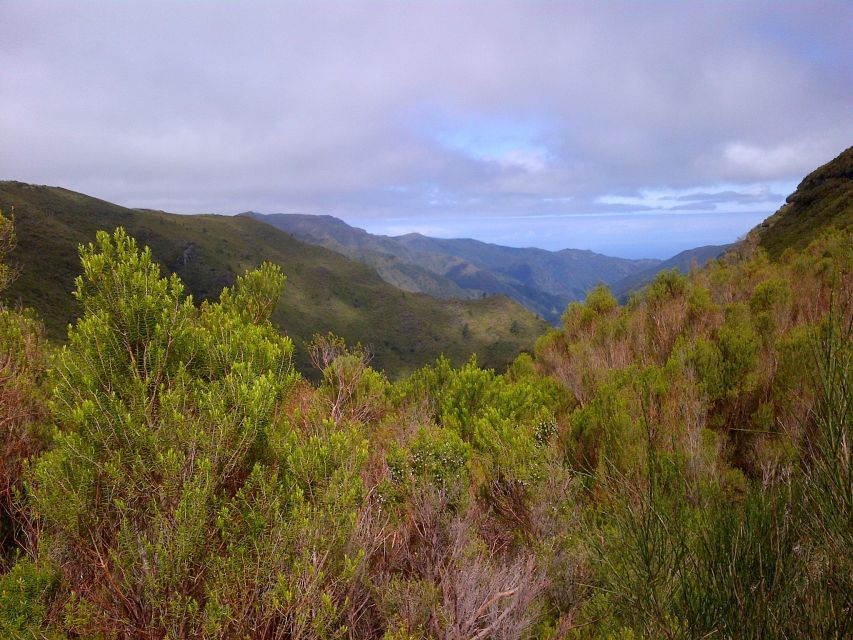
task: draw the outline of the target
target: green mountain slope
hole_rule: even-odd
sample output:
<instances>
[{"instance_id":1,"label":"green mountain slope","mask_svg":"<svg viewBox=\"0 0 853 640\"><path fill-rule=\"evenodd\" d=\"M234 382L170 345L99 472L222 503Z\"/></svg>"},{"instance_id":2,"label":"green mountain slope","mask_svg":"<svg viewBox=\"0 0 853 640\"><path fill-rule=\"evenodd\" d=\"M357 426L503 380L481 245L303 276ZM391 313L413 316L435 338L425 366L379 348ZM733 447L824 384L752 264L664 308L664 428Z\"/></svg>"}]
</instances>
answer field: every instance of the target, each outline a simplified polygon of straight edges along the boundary
<instances>
[{"instance_id":1,"label":"green mountain slope","mask_svg":"<svg viewBox=\"0 0 853 640\"><path fill-rule=\"evenodd\" d=\"M853 147L849 147L833 160L812 172L801 181L795 192L788 197L785 205L752 232L758 243L773 257L777 257L788 247L801 249L808 245L820 231L828 227L833 227L843 230L853 230Z\"/></svg>"},{"instance_id":2,"label":"green mountain slope","mask_svg":"<svg viewBox=\"0 0 853 640\"><path fill-rule=\"evenodd\" d=\"M469 297L489 293L505 294L552 323L557 324L568 302L583 298L589 289L600 282L611 284L634 273L658 264L656 260L631 260L605 256L589 251L567 249L556 252L533 248L514 248L467 239L441 239L415 234L393 237L370 234L333 217L296 214L280 214L264 215L250 212L245 215L260 219L305 241L337 251L374 267L385 280L410 291L419 291L443 297Z\"/></svg>"},{"instance_id":3,"label":"green mountain slope","mask_svg":"<svg viewBox=\"0 0 853 640\"><path fill-rule=\"evenodd\" d=\"M711 260L719 257L733 245L708 245L684 251L656 265L633 274L613 284L611 288L614 295L622 302L626 301L629 294L642 288L654 280L655 276L662 271L677 268L684 274L688 274L694 266L701 267Z\"/></svg>"},{"instance_id":4,"label":"green mountain slope","mask_svg":"<svg viewBox=\"0 0 853 640\"><path fill-rule=\"evenodd\" d=\"M599 283L611 284L633 273L658 264L658 260L632 260L601 255L587 250L565 249L554 252L536 248L515 248L486 243L470 239L440 239L427 237L419 234L408 234L398 239L408 247L441 254L458 256L482 269L496 275L497 280L521 297L527 297L535 301L544 299L555 301L545 317L556 322L569 301L583 299L589 289Z\"/></svg>"},{"instance_id":5,"label":"green mountain slope","mask_svg":"<svg viewBox=\"0 0 853 640\"><path fill-rule=\"evenodd\" d=\"M329 250L303 243L287 234L246 216L178 215L155 211L129 209L64 189L0 181L0 209L14 215L19 244L9 260L21 273L5 297L38 310L53 338L61 338L78 309L71 295L74 277L79 273L77 245L93 241L97 230L123 226L142 245L148 245L166 271L178 273L197 301L214 297L240 273L267 260L280 264L288 277L284 296L272 320L295 340L300 364L307 364L301 344L316 332L333 331L351 341L369 345L374 353L374 365L396 376L430 361L442 353L459 363L475 352L482 363L499 368L529 346L547 326L511 300L498 296L477 300L442 300L401 291L382 280L373 269Z\"/></svg>"},{"instance_id":6,"label":"green mountain slope","mask_svg":"<svg viewBox=\"0 0 853 640\"><path fill-rule=\"evenodd\" d=\"M466 289L440 274L463 262L459 259L425 254L405 249L393 238L370 234L364 230L354 227L335 217L326 215L288 214L274 214L266 215L253 212L248 212L240 215L252 217L293 235L297 239L335 251L374 268L385 281L405 291L425 293L434 297L471 299L482 297L482 291Z\"/></svg>"},{"instance_id":7,"label":"green mountain slope","mask_svg":"<svg viewBox=\"0 0 853 640\"><path fill-rule=\"evenodd\" d=\"M853 147L850 147L834 159L806 176L778 211L750 231L747 240L762 247L774 258L778 258L786 248L803 249L827 228L835 228L848 232L853 231ZM612 285L613 293L623 302L631 292L638 290L653 280L660 271L677 267L684 273L688 272L693 264L700 266L721 255L734 245L708 245L683 252L650 268L635 273Z\"/></svg>"}]
</instances>

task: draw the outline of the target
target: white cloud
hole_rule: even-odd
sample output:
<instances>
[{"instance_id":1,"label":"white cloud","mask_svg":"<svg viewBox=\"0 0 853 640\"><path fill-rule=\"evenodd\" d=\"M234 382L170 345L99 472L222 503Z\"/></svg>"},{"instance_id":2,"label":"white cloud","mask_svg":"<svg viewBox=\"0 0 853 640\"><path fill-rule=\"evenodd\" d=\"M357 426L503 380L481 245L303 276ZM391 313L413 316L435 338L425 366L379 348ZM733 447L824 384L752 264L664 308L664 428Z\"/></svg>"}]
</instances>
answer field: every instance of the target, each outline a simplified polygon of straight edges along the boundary
<instances>
[{"instance_id":1,"label":"white cloud","mask_svg":"<svg viewBox=\"0 0 853 640\"><path fill-rule=\"evenodd\" d=\"M787 144L765 147L738 142L733 142L726 145L723 154L724 160L728 163L733 174L739 174L747 178L772 178L777 176L796 175L806 173L829 160L833 150L830 145L798 144ZM823 149L815 150L822 145Z\"/></svg>"},{"instance_id":2,"label":"white cloud","mask_svg":"<svg viewBox=\"0 0 853 640\"><path fill-rule=\"evenodd\" d=\"M0 2L0 178L57 184L125 204L193 212L286 211L320 212L361 219L454 215L468 217L580 214L660 205L687 193L765 189L772 193L832 157L853 141L853 68L849 63L853 8L849 2L822 2L818 12L811 2L757 3L492 2L488 3L413 2L211 3L91 2L69 8L48 1Z\"/></svg>"}]
</instances>

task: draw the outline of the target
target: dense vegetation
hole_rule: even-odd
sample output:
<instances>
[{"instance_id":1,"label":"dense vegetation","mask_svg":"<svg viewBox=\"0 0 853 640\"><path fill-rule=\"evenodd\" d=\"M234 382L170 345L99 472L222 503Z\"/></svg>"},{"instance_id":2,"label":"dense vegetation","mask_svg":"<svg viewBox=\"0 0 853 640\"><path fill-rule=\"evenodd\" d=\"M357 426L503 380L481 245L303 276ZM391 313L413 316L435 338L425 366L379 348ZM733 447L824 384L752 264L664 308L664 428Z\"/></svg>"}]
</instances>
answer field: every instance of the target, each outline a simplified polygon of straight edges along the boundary
<instances>
[{"instance_id":1,"label":"dense vegetation","mask_svg":"<svg viewBox=\"0 0 853 640\"><path fill-rule=\"evenodd\" d=\"M293 366L294 344L269 322L286 282L280 268L267 263L237 279L217 297L195 305L177 275L164 276L150 252L120 229L82 248L75 297L83 311L60 349L47 344L35 316L5 308L0 315L0 400L3 563L0 578L0 637L25 638L679 638L843 638L853 634L853 248L850 233L826 229L802 250L783 251L775 261L752 239L689 277L669 270L623 307L604 286L566 309L562 327L540 337L533 356L522 354L504 373L442 358L396 382L370 367L364 351L327 332L316 335L306 351L320 381L310 384ZM0 251L8 253L12 226L2 221Z\"/></svg>"},{"instance_id":2,"label":"dense vegetation","mask_svg":"<svg viewBox=\"0 0 853 640\"><path fill-rule=\"evenodd\" d=\"M456 364L463 364L473 352L487 366L504 367L522 350L528 350L548 325L502 295L476 300L440 300L401 291L385 283L372 269L333 252L298 241L291 236L247 217L174 215L162 212L129 209L64 189L0 181L0 210L14 215L19 243L8 259L21 274L6 294L8 299L37 310L51 339L63 340L69 323L78 315L81 306L70 296L79 267L77 247L94 241L97 230L123 227L142 244L151 247L152 256L166 273L177 273L197 302L217 298L222 288L233 284L235 277L267 260L279 264L288 275L288 288L272 317L272 322L295 341L297 368L306 372L310 366L302 346L315 333L332 331L350 341L370 345L375 366L396 378L445 354Z\"/></svg>"},{"instance_id":3,"label":"dense vegetation","mask_svg":"<svg viewBox=\"0 0 853 640\"><path fill-rule=\"evenodd\" d=\"M658 263L651 267L639 271L616 282L611 285L612 292L622 304L627 301L631 294L640 290L653 281L657 275L663 271L677 269L681 272L687 274L692 270L703 266L712 260L721 257L733 245L707 245L683 251L668 259Z\"/></svg>"},{"instance_id":4,"label":"dense vegetation","mask_svg":"<svg viewBox=\"0 0 853 640\"><path fill-rule=\"evenodd\" d=\"M761 245L771 257L777 257L787 248L803 249L825 228L832 227L849 232L853 231L853 145L830 162L818 168L803 179L794 193L789 196L785 205L755 230Z\"/></svg>"}]
</instances>

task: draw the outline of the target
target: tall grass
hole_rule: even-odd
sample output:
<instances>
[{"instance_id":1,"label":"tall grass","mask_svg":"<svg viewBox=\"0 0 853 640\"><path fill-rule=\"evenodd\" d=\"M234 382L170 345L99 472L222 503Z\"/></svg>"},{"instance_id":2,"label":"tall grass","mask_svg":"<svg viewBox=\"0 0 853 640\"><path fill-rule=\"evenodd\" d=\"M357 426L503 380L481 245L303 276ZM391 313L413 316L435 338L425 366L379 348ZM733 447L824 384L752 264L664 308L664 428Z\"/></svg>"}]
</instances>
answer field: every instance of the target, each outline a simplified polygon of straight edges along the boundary
<instances>
[{"instance_id":1,"label":"tall grass","mask_svg":"<svg viewBox=\"0 0 853 640\"><path fill-rule=\"evenodd\" d=\"M648 489L639 492L626 481L614 480L614 493L623 499L610 511L609 534L596 550L602 563L601 591L609 609L601 616L619 622L610 632L636 633L643 637L678 638L844 638L853 635L853 434L851 430L853 334L849 304L838 305L812 336L813 365L807 373L816 392L815 403L803 428L806 435L798 472L773 486L753 485L740 500L721 493L703 505L690 506L677 489L665 489L655 482L655 453L650 448Z\"/></svg>"}]
</instances>

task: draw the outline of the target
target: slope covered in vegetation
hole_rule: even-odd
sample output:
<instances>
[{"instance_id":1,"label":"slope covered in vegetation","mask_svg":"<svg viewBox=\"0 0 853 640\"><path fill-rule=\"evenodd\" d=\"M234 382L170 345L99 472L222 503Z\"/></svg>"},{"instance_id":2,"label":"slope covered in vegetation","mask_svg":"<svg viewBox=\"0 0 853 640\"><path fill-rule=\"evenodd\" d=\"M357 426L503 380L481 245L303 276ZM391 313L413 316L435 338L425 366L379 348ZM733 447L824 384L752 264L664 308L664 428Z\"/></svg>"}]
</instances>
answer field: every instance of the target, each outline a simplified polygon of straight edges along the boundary
<instances>
[{"instance_id":1,"label":"slope covered in vegetation","mask_svg":"<svg viewBox=\"0 0 853 640\"><path fill-rule=\"evenodd\" d=\"M759 243L772 257L777 257L787 248L804 248L825 228L832 227L849 231L853 228L853 147L849 147L834 159L811 173L802 180L795 192L787 198L787 204L757 228L756 233L760 238Z\"/></svg>"},{"instance_id":2,"label":"slope covered in vegetation","mask_svg":"<svg viewBox=\"0 0 853 640\"><path fill-rule=\"evenodd\" d=\"M686 274L692 270L703 266L710 261L719 257L733 245L707 245L683 251L678 254L651 267L638 272L616 282L611 285L612 292L620 302L626 302L630 294L640 290L654 280L660 272L674 269L678 269L681 273Z\"/></svg>"},{"instance_id":3,"label":"slope covered in vegetation","mask_svg":"<svg viewBox=\"0 0 853 640\"><path fill-rule=\"evenodd\" d=\"M0 636L64 638L543 638L844 638L853 634L853 247L849 232L825 229L803 250L783 251L778 261L750 240L690 276L665 271L624 307L602 286L565 311L562 327L546 333L502 375L471 362L458 368L443 358L394 383L368 365L362 351L331 335L317 336L308 350L321 381L311 385L292 368L293 344L269 323L284 280L279 268L266 263L199 307L191 303L178 276L164 277L155 260L120 229L83 248L75 295L83 311L64 347L46 357L36 321L4 310L0 397L6 410L2 516L6 542L0 586Z\"/></svg>"},{"instance_id":4,"label":"slope covered in vegetation","mask_svg":"<svg viewBox=\"0 0 853 640\"><path fill-rule=\"evenodd\" d=\"M371 346L376 366L395 376L409 372L444 353L459 365L474 353L488 366L503 367L523 349L528 349L547 325L502 295L478 300L440 300L400 291L382 281L372 269L333 252L302 243L287 234L246 217L182 215L129 209L63 189L3 181L0 185L0 210L14 214L19 242L9 259L20 273L6 297L38 311L51 337L60 340L80 308L69 295L79 269L77 247L93 241L97 230L121 227L151 249L155 259L168 272L178 274L197 301L217 298L221 289L232 284L237 275L268 260L280 265L288 276L288 287L271 321L295 341L297 364L303 369L309 365L304 345L315 332L333 331L351 341Z\"/></svg>"},{"instance_id":5,"label":"slope covered in vegetation","mask_svg":"<svg viewBox=\"0 0 853 640\"><path fill-rule=\"evenodd\" d=\"M568 302L583 299L589 289L600 283L611 284L640 271L652 268L661 261L648 259L636 260L612 257L586 250L566 249L558 251L503 246L470 239L441 239L414 233L393 237L370 234L331 216L292 214L271 214L243 213L293 234L299 239L337 251L374 267L383 278L400 288L445 297L469 297L485 293L506 295L553 324L559 324L560 315Z\"/></svg>"},{"instance_id":6,"label":"slope covered in vegetation","mask_svg":"<svg viewBox=\"0 0 853 640\"><path fill-rule=\"evenodd\" d=\"M443 274L453 267L463 262L460 258L413 252L404 248L392 237L375 235L359 228L353 227L336 217L325 215L295 214L262 214L254 212L247 212L239 215L251 217L288 233L300 240L332 250L373 267L384 280L405 291L418 292L441 298L479 298L484 293L480 290L464 289Z\"/></svg>"}]
</instances>

